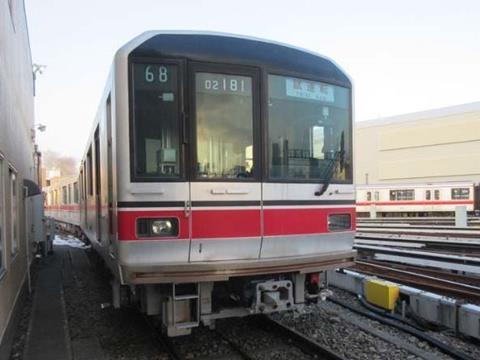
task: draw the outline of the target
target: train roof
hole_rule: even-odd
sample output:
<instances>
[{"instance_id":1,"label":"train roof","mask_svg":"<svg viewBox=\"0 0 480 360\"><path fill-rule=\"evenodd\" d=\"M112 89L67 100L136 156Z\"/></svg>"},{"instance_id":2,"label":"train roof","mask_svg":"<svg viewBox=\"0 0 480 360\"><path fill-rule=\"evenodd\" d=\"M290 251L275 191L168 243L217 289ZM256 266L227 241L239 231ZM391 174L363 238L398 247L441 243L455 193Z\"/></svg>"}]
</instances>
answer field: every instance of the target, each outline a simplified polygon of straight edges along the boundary
<instances>
[{"instance_id":1,"label":"train roof","mask_svg":"<svg viewBox=\"0 0 480 360\"><path fill-rule=\"evenodd\" d=\"M320 80L348 88L352 88L352 82L349 76L332 60L324 56L308 50L277 42L258 38L225 33L194 31L148 31L138 36L127 43L117 52L117 56L151 57L162 56L192 59L197 61L231 63L254 66L267 67L273 71L277 70L283 72L311 75Z\"/></svg>"}]
</instances>

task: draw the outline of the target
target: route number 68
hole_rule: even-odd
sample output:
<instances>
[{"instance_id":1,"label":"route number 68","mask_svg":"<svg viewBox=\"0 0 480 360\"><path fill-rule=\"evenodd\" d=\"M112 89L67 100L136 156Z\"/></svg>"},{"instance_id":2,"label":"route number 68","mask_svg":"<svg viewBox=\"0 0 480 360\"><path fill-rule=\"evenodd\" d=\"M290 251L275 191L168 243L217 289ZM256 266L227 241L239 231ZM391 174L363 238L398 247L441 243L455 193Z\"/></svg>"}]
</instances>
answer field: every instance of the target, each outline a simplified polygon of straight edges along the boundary
<instances>
[{"instance_id":1,"label":"route number 68","mask_svg":"<svg viewBox=\"0 0 480 360\"><path fill-rule=\"evenodd\" d=\"M158 81L162 83L164 83L168 81L168 72L166 67L164 66L159 66L157 74L156 73L155 75L155 70L153 66L149 65L145 68L145 78L146 82L151 83L155 81L157 75Z\"/></svg>"}]
</instances>

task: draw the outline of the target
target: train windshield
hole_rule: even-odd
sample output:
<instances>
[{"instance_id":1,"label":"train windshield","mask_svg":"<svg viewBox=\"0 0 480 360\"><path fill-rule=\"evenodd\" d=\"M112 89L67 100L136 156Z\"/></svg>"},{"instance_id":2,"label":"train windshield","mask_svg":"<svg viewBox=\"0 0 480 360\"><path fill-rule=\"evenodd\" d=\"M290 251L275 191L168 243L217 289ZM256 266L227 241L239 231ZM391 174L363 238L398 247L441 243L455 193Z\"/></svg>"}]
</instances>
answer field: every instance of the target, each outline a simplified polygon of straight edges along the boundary
<instances>
[{"instance_id":1,"label":"train windshield","mask_svg":"<svg viewBox=\"0 0 480 360\"><path fill-rule=\"evenodd\" d=\"M198 178L237 179L252 177L253 163L253 114L252 77L238 75L197 72L196 77L195 99L196 115L196 133L197 157L196 172Z\"/></svg>"},{"instance_id":2,"label":"train windshield","mask_svg":"<svg viewBox=\"0 0 480 360\"><path fill-rule=\"evenodd\" d=\"M269 175L271 179L300 181L311 180L327 180L331 177L332 182L346 182L352 180L351 155L350 93L348 89L328 84L297 78L274 75L268 75L268 161Z\"/></svg>"},{"instance_id":3,"label":"train windshield","mask_svg":"<svg viewBox=\"0 0 480 360\"><path fill-rule=\"evenodd\" d=\"M177 66L169 64L144 63L134 64L133 71L134 124L135 162L135 176L142 178L175 178L180 176L179 135L179 111L178 70Z\"/></svg>"}]
</instances>

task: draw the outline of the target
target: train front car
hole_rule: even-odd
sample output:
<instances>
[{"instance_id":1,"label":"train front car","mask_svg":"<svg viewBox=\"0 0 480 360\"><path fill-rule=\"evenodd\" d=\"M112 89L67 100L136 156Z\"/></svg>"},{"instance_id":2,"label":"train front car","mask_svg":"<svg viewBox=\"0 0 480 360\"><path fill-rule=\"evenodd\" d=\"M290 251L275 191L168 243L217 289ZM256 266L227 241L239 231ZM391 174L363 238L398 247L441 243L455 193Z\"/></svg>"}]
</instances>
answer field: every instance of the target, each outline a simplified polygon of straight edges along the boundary
<instances>
[{"instance_id":1,"label":"train front car","mask_svg":"<svg viewBox=\"0 0 480 360\"><path fill-rule=\"evenodd\" d=\"M116 222L118 226L117 253L119 286L114 286L117 307L121 302L127 284L147 315L160 315L170 336L185 334L201 323L212 326L217 318L295 309L318 291L318 274L327 269L351 265L355 255L353 248L355 217L354 191L352 181L352 86L347 76L330 60L303 50L262 40L220 34L172 33L148 32L128 43L116 55L112 94L116 157Z\"/></svg>"}]
</instances>

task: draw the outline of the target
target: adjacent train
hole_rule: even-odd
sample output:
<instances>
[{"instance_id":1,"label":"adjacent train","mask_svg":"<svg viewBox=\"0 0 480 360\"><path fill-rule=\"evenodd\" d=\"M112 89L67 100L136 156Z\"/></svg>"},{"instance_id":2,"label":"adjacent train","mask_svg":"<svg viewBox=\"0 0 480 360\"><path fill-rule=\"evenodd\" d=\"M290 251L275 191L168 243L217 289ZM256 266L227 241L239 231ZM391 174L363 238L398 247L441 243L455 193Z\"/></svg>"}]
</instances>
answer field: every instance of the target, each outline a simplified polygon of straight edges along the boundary
<instances>
[{"instance_id":1,"label":"adjacent train","mask_svg":"<svg viewBox=\"0 0 480 360\"><path fill-rule=\"evenodd\" d=\"M470 181L463 181L459 182L446 182L414 184L362 185L356 186L357 202L357 215L360 217L369 217L373 214L378 217L415 216L452 216L458 206L464 206L469 214L477 214L480 210L480 184Z\"/></svg>"},{"instance_id":2,"label":"adjacent train","mask_svg":"<svg viewBox=\"0 0 480 360\"><path fill-rule=\"evenodd\" d=\"M76 175L57 177L48 180L47 186L42 189L45 195L45 215L55 219L58 225L62 226L66 230L73 233L73 234L81 236L82 232L80 224L80 208L79 204L80 198L78 176Z\"/></svg>"},{"instance_id":3,"label":"adjacent train","mask_svg":"<svg viewBox=\"0 0 480 360\"><path fill-rule=\"evenodd\" d=\"M70 200L68 183L53 190L56 216L69 221L60 211L79 212L79 227L108 265L113 274L113 302L116 308L135 301L147 315L159 316L169 336L187 334L200 323L211 326L220 318L294 309L319 293L319 273L327 269L350 266L354 260L355 196L353 184L352 123L352 84L348 76L331 60L306 50L265 40L218 33L154 32L143 33L120 48L116 54L77 178L70 184L73 190L78 183L78 202Z\"/></svg>"}]
</instances>

